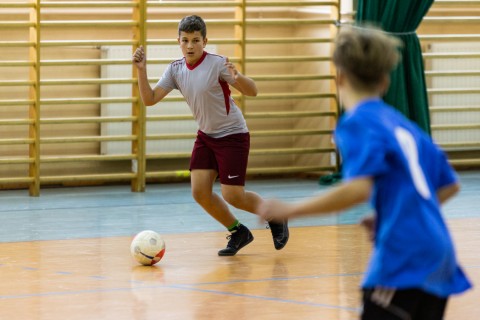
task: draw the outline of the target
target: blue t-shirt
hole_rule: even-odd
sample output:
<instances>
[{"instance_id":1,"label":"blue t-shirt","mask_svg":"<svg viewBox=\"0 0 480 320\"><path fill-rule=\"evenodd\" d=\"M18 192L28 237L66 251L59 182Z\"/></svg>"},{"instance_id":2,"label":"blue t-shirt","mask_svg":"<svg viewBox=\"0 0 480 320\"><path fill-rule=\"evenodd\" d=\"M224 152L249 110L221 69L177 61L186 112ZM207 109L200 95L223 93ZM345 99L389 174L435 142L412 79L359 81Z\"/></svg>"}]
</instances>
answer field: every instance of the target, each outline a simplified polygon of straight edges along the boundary
<instances>
[{"instance_id":1,"label":"blue t-shirt","mask_svg":"<svg viewBox=\"0 0 480 320\"><path fill-rule=\"evenodd\" d=\"M444 297L467 290L471 285L456 260L453 243L442 216L438 199L436 193L438 189L456 182L456 176L443 153L423 131L393 108L378 99L362 101L357 107L343 115L338 124L335 134L335 139L343 160L343 174L346 181L362 177L370 177L375 181L371 201L376 213L376 236L374 248L367 274L362 285L365 289L380 286L400 289L417 288L438 296Z\"/></svg>"}]
</instances>

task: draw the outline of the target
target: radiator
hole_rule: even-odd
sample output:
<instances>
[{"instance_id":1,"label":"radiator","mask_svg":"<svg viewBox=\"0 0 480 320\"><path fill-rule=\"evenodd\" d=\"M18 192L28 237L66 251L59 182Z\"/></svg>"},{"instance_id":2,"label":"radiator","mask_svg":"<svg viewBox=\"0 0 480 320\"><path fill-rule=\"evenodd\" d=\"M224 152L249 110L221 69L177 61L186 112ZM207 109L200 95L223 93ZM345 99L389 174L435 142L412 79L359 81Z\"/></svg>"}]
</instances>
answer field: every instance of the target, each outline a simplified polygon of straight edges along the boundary
<instances>
[{"instance_id":1,"label":"radiator","mask_svg":"<svg viewBox=\"0 0 480 320\"><path fill-rule=\"evenodd\" d=\"M147 122L146 135L176 133L195 133L198 127L194 120L185 120L183 121L169 121ZM170 152L191 152L194 141L191 139L175 140L147 140L146 149L147 154ZM184 101L180 102L162 102L155 106L147 107L147 116L154 115L175 115L192 114L188 106ZM131 65L102 65L101 70L101 79L116 78L132 78L132 69ZM178 46L148 46L147 51L147 58L171 58L172 61L181 56L181 52ZM107 141L101 143L101 153L106 155L119 154L132 154L130 141ZM107 84L101 86L101 97L130 97L132 93L131 84ZM132 55L132 46L103 46L101 50L103 59L130 59ZM132 131L132 124L128 122L122 123L101 123L101 136L130 135ZM101 116L107 117L118 116L131 116L131 104L113 103L104 103L101 108ZM167 65L165 64L155 64L147 66L149 77L160 78ZM206 51L216 54L216 46L207 45ZM180 95L179 91L175 90L168 95Z\"/></svg>"},{"instance_id":2,"label":"radiator","mask_svg":"<svg viewBox=\"0 0 480 320\"><path fill-rule=\"evenodd\" d=\"M435 107L476 107L480 106L480 94L476 93L437 93L430 96L430 106ZM480 124L480 111L458 111L439 111L431 112L431 121L432 125L449 125ZM480 70L480 60L477 58L436 58L431 60L431 71L471 71ZM466 142L468 143L480 141L480 129L456 129L454 130L433 130L432 135L438 144ZM480 88L480 76L440 76L436 77L432 77L429 88L434 89ZM480 43L468 42L444 42L432 44L429 48L431 53L480 52Z\"/></svg>"}]
</instances>

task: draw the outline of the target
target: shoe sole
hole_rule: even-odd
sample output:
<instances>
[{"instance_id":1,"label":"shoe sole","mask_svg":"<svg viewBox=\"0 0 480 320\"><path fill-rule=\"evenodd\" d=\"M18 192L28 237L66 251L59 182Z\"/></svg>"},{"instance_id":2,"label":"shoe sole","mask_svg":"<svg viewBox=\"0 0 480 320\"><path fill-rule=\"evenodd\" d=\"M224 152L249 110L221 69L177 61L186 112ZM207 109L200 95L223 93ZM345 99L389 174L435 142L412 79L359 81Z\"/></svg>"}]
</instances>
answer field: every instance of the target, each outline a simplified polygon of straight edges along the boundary
<instances>
[{"instance_id":1,"label":"shoe sole","mask_svg":"<svg viewBox=\"0 0 480 320\"><path fill-rule=\"evenodd\" d=\"M236 255L237 252L252 242L254 239L253 235L251 235L251 237L248 242L247 242L240 247L233 253L224 253L218 252L218 255L221 256L232 256Z\"/></svg>"}]
</instances>

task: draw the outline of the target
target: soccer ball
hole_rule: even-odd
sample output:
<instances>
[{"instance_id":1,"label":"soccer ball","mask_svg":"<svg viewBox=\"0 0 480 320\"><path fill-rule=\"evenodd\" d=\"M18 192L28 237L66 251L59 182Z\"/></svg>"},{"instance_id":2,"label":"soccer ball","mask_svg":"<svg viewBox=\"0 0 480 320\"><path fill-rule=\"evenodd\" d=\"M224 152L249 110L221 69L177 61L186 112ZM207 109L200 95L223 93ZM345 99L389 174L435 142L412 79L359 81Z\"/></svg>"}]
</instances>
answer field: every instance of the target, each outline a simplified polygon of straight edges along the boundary
<instances>
[{"instance_id":1,"label":"soccer ball","mask_svg":"<svg viewBox=\"0 0 480 320\"><path fill-rule=\"evenodd\" d=\"M165 253L165 243L161 236L157 233L148 229L137 234L132 241L130 248L132 256L142 265L153 265L157 263L161 260Z\"/></svg>"}]
</instances>

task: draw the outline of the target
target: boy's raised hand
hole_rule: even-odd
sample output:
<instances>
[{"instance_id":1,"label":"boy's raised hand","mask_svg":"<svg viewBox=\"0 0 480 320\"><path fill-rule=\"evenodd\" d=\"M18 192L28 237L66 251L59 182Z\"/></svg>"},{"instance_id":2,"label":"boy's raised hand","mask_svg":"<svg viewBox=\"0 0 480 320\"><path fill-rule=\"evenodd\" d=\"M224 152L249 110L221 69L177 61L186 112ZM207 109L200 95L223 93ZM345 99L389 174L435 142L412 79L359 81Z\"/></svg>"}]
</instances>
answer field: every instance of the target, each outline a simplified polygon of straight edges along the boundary
<instances>
[{"instance_id":1,"label":"boy's raised hand","mask_svg":"<svg viewBox=\"0 0 480 320\"><path fill-rule=\"evenodd\" d=\"M229 61L228 56L226 59L225 65L233 78L234 79L236 80L238 76L239 73L234 64Z\"/></svg>"},{"instance_id":2,"label":"boy's raised hand","mask_svg":"<svg viewBox=\"0 0 480 320\"><path fill-rule=\"evenodd\" d=\"M132 57L132 60L134 64L138 69L142 69L145 68L146 64L146 55L143 46L138 47Z\"/></svg>"}]
</instances>

